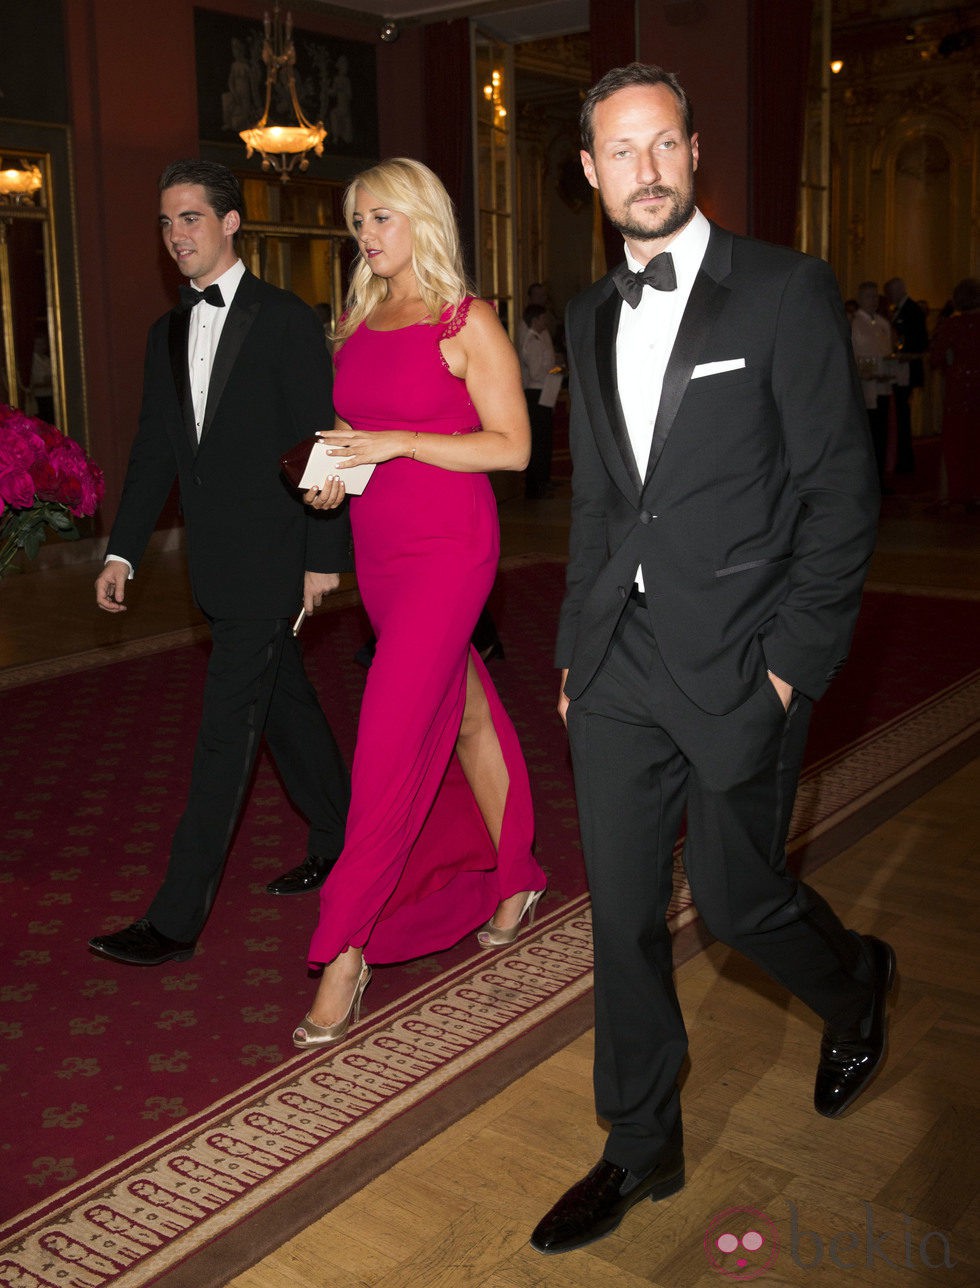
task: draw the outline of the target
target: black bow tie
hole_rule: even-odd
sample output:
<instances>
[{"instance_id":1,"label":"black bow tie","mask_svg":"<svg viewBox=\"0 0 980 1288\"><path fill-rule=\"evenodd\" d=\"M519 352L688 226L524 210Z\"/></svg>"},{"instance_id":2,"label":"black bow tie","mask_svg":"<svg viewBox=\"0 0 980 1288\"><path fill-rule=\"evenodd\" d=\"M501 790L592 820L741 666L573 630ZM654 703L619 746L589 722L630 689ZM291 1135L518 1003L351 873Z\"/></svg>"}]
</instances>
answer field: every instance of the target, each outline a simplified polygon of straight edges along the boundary
<instances>
[{"instance_id":1,"label":"black bow tie","mask_svg":"<svg viewBox=\"0 0 980 1288\"><path fill-rule=\"evenodd\" d=\"M657 290L666 291L675 290L677 285L675 270L670 252L663 252L650 260L644 269L633 272L624 260L614 271L613 276L616 286L625 302L634 309L639 305L644 285L648 285Z\"/></svg>"},{"instance_id":2,"label":"black bow tie","mask_svg":"<svg viewBox=\"0 0 980 1288\"><path fill-rule=\"evenodd\" d=\"M190 312L202 299L215 307L224 307L224 301L220 289L214 282L202 291L182 283L179 288L180 302L178 307L181 312Z\"/></svg>"}]
</instances>

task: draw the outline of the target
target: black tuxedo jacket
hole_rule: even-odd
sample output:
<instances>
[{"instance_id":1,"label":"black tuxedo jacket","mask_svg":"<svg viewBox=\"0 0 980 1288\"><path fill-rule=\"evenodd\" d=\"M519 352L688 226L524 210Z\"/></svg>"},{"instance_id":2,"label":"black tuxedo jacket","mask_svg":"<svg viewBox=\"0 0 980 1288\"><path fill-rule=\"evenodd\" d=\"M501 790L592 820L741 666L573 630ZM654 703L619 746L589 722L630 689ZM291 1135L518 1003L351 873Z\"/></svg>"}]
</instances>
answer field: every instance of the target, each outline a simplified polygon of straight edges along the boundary
<instances>
[{"instance_id":1,"label":"black tuxedo jacket","mask_svg":"<svg viewBox=\"0 0 980 1288\"><path fill-rule=\"evenodd\" d=\"M279 473L279 457L303 437L333 426L331 362L325 346L322 326L311 309L294 295L270 285L246 272L229 307L212 370L202 436L199 445L194 424L187 358L188 314L173 310L154 323L148 338L139 429L134 442L118 513L106 549L137 567L176 475L179 479L192 589L202 611L211 618L264 618L290 616L302 605L303 571L338 572L352 567L347 506L328 514L313 515Z\"/></svg>"},{"instance_id":2,"label":"black tuxedo jacket","mask_svg":"<svg viewBox=\"0 0 980 1288\"><path fill-rule=\"evenodd\" d=\"M639 566L643 569L648 612L664 662L682 691L705 711L721 715L746 700L770 670L813 699L819 696L846 657L875 536L878 492L867 424L838 287L827 264L796 252L732 235L714 225L668 364L649 463L637 469L617 395L615 345L621 301L609 274L569 303L566 320L572 405L570 436L574 470L569 564L556 653L557 665L570 668L565 693L580 697L601 664Z\"/></svg>"},{"instance_id":3,"label":"black tuxedo jacket","mask_svg":"<svg viewBox=\"0 0 980 1288\"><path fill-rule=\"evenodd\" d=\"M907 296L901 303L892 315L891 324L905 351L909 353L924 354L929 348L929 338L925 312L917 303ZM909 388L922 388L924 383L924 366L922 357L909 359Z\"/></svg>"}]
</instances>

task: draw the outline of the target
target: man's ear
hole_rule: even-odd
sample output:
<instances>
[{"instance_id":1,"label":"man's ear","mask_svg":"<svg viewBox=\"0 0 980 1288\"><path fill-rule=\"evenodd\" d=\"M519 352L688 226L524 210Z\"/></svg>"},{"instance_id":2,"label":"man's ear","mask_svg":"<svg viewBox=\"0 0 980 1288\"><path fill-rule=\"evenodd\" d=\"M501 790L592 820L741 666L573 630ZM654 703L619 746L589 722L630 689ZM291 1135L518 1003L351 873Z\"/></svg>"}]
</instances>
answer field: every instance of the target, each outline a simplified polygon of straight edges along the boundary
<instances>
[{"instance_id":1,"label":"man's ear","mask_svg":"<svg viewBox=\"0 0 980 1288\"><path fill-rule=\"evenodd\" d=\"M241 225L240 213L236 210L231 210L225 216L223 222L223 230L226 235L234 235L239 229Z\"/></svg>"},{"instance_id":2,"label":"man's ear","mask_svg":"<svg viewBox=\"0 0 980 1288\"><path fill-rule=\"evenodd\" d=\"M693 169L697 171L699 160L699 135L695 132L691 137L690 143L692 156Z\"/></svg>"},{"instance_id":3,"label":"man's ear","mask_svg":"<svg viewBox=\"0 0 980 1288\"><path fill-rule=\"evenodd\" d=\"M598 189L598 182L596 176L594 159L590 153L583 148L580 152L580 159L586 177L588 181L593 188Z\"/></svg>"}]
</instances>

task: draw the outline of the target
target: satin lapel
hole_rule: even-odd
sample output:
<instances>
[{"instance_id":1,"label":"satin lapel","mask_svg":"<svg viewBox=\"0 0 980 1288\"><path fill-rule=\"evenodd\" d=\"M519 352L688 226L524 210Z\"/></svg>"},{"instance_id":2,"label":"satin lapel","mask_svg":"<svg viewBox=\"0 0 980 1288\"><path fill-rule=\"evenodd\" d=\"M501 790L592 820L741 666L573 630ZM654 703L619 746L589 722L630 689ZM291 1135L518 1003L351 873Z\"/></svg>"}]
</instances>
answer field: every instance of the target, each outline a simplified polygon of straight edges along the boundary
<instances>
[{"instance_id":1,"label":"satin lapel","mask_svg":"<svg viewBox=\"0 0 980 1288\"><path fill-rule=\"evenodd\" d=\"M722 281L730 275L733 239L731 234L712 225L708 246L690 295L666 369L645 481L649 479L659 460L674 422L692 373L703 350L704 342L727 301L730 292Z\"/></svg>"},{"instance_id":2,"label":"satin lapel","mask_svg":"<svg viewBox=\"0 0 980 1288\"><path fill-rule=\"evenodd\" d=\"M616 343L623 299L614 289L596 310L595 358L599 389L601 393L606 417L622 464L636 492L640 491L642 482L626 426L618 391L618 378L616 360Z\"/></svg>"},{"instance_id":3,"label":"satin lapel","mask_svg":"<svg viewBox=\"0 0 980 1288\"><path fill-rule=\"evenodd\" d=\"M247 281L247 275L229 307L229 314L222 331L210 378L202 434L202 441L209 430L229 377L244 341L260 309L260 301L248 301L246 291L246 302L239 302Z\"/></svg>"},{"instance_id":4,"label":"satin lapel","mask_svg":"<svg viewBox=\"0 0 980 1288\"><path fill-rule=\"evenodd\" d=\"M188 361L188 335L190 316L188 312L180 312L175 309L170 313L168 343L172 372L185 429L188 435L193 451L196 452L198 444L194 421L192 400L190 395Z\"/></svg>"}]
</instances>

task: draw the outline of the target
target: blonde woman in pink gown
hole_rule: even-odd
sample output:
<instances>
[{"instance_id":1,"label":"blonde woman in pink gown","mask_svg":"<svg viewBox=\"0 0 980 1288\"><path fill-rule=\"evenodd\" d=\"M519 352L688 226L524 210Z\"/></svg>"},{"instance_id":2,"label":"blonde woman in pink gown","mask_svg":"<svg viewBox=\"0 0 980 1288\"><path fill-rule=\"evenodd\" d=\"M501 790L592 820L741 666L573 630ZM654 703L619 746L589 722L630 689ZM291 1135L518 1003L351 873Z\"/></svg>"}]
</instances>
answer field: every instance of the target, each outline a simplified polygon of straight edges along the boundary
<instances>
[{"instance_id":1,"label":"blonde woman in pink gown","mask_svg":"<svg viewBox=\"0 0 980 1288\"><path fill-rule=\"evenodd\" d=\"M350 498L357 580L378 643L363 696L352 773L352 796L344 849L320 891L320 914L308 956L325 967L312 1007L292 1038L303 1049L339 1041L357 1018L372 964L405 960L448 947L476 928L484 948L513 941L525 915L531 920L546 877L532 855L533 819L528 775L515 731L469 638L496 576L500 532L488 472L527 467L530 435L518 359L492 307L467 292L451 200L437 177L418 161L396 157L358 175L345 196L345 219L360 251L335 345L335 429L321 435L339 464L322 486L304 495L313 508L331 509L343 501L343 469L366 462L377 465L363 493Z\"/></svg>"}]
</instances>

